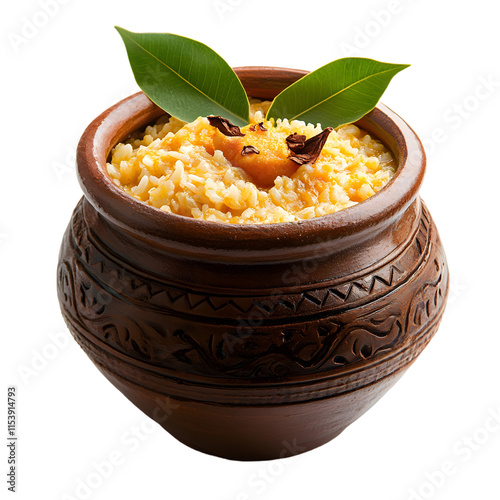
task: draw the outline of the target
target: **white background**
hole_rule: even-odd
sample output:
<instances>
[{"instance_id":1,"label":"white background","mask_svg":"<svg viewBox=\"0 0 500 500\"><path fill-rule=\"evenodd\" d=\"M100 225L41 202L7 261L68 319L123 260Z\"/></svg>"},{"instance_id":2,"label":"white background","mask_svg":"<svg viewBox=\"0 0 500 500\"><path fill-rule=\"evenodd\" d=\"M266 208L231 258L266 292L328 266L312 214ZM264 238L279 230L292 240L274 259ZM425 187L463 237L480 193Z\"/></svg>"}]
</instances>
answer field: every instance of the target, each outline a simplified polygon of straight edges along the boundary
<instances>
[{"instance_id":1,"label":"white background","mask_svg":"<svg viewBox=\"0 0 500 500\"><path fill-rule=\"evenodd\" d=\"M13 384L18 387L19 470L17 499L121 498L234 500L327 498L393 500L500 498L500 382L499 271L498 246L500 182L498 110L500 101L499 10L493 1L378 0L371 2L225 0L213 1L50 0L51 15L44 15L40 0L8 2L1 13L2 131L0 249L1 273L2 390ZM382 100L404 118L425 142L429 159L426 179L421 193L435 219L444 242L452 274L449 304L439 333L407 374L377 405L330 444L290 460L239 464L191 451L155 425L106 381L65 331L56 299L55 276L59 242L81 192L75 177L73 159L75 146L86 125L107 107L137 90L121 39L112 27L116 24L134 31L172 32L200 40L219 52L231 65L271 65L311 70L347 54L413 65L395 77ZM121 457L111 472L97 476L96 466L111 457ZM6 446L0 458L6 472ZM80 485L91 481L89 492ZM6 416L6 395L1 406Z\"/></svg>"}]
</instances>

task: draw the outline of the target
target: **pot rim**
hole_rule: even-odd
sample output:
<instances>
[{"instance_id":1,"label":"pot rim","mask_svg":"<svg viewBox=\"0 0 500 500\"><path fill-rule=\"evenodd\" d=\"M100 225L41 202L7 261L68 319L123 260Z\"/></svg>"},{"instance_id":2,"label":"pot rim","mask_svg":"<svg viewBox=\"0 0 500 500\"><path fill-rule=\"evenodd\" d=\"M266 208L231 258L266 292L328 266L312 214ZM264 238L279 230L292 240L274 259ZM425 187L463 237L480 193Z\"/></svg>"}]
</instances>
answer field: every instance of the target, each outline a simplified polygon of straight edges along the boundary
<instances>
[{"instance_id":1,"label":"pot rim","mask_svg":"<svg viewBox=\"0 0 500 500\"><path fill-rule=\"evenodd\" d=\"M235 224L200 220L162 211L132 197L116 186L107 173L106 163L111 149L131 133L152 122L165 113L139 91L113 105L92 121L81 137L77 151L77 174L86 198L101 215L128 232L186 254L205 248L227 252L241 251L250 256L251 252L274 251L311 247L321 242L334 240L352 243L377 233L397 220L415 200L424 175L426 161L424 149L417 135L405 121L387 107L379 103L375 109L355 123L382 141L394 154L398 163L397 175L375 195L356 205L331 214L300 221L266 224ZM234 68L245 88L252 97L268 98L306 74L306 71L284 68L256 66Z\"/></svg>"}]
</instances>

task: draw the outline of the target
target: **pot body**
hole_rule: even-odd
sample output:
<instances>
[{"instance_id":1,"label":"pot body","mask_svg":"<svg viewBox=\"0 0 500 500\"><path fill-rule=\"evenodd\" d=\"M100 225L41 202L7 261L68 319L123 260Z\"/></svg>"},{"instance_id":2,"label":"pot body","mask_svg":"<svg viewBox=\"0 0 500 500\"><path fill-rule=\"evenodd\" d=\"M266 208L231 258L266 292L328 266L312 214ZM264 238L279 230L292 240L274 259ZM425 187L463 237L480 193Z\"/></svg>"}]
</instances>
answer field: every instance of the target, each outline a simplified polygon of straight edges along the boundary
<instances>
[{"instance_id":1,"label":"pot body","mask_svg":"<svg viewBox=\"0 0 500 500\"><path fill-rule=\"evenodd\" d=\"M90 150L104 161L112 145L137 128L162 113L140 94L118 104L118 111L128 119L114 128L100 154L89 141L108 124L102 116L79 145L78 168L85 195L75 209L62 243L58 271L58 292L63 315L75 339L105 376L135 404L179 440L200 451L232 459L249 460L280 458L307 451L329 441L372 406L399 378L434 335L443 312L448 286L448 273L444 254L433 220L417 193L423 170L423 152L412 160L408 141L401 141L387 123L390 111L378 109L360 125L381 136L411 175L420 177L394 201L384 201L391 210L380 209L375 216L362 211L347 213L347 222L339 230L337 214L320 218L326 221L274 225L265 229L228 227L207 222L200 225L147 207L147 212L126 212L130 205L106 205L97 190L108 190L122 203L132 203L103 181L98 185L87 170ZM242 69L239 76L252 96L268 98L294 80L300 73ZM417 174L410 171L407 161L422 162ZM151 218L168 216L165 227L152 231L160 222Z\"/></svg>"}]
</instances>

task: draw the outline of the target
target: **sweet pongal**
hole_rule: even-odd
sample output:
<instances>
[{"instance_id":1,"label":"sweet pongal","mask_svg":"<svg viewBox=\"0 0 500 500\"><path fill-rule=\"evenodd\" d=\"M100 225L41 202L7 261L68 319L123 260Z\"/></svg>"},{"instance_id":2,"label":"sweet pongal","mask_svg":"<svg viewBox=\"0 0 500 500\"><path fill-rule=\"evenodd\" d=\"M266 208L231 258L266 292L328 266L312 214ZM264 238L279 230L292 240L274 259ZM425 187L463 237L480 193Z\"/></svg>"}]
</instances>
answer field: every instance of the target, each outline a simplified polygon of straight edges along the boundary
<instances>
[{"instance_id":1,"label":"sweet pongal","mask_svg":"<svg viewBox=\"0 0 500 500\"><path fill-rule=\"evenodd\" d=\"M189 124L174 118L164 118L114 148L107 169L115 184L136 199L167 212L209 221L244 224L289 222L316 217L335 212L361 202L379 191L395 174L396 164L392 155L383 144L353 124L342 126L335 130L326 129L299 121L264 119L271 102L253 101L250 110L250 124L236 131L225 132L221 126L217 127L212 117L201 117ZM297 145L301 140L316 148L316 155L303 155Z\"/></svg>"}]
</instances>

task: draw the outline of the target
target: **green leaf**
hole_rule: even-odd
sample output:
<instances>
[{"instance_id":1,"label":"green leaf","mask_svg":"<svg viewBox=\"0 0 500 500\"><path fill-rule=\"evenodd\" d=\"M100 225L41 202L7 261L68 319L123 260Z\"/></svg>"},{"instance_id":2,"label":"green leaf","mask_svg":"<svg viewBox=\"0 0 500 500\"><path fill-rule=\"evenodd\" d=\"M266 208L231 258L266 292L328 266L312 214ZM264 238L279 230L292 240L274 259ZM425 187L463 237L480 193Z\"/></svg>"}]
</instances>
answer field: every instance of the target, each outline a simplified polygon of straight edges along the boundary
<instances>
[{"instance_id":1,"label":"green leaf","mask_svg":"<svg viewBox=\"0 0 500 500\"><path fill-rule=\"evenodd\" d=\"M267 114L267 118L287 118L291 120L299 120L314 124L319 123L324 127L330 126L335 128L341 125L354 122L366 114L374 108L393 77L393 76L410 65L391 64L363 58L342 58L325 65L303 77L280 93L274 100Z\"/></svg>"},{"instance_id":2,"label":"green leaf","mask_svg":"<svg viewBox=\"0 0 500 500\"><path fill-rule=\"evenodd\" d=\"M191 39L168 33L134 33L119 27L115 27L124 41L135 78L139 86L152 101L170 114L184 121L191 122L200 116L219 115L238 125L243 126L249 123L249 101L241 82L228 64L213 50L201 43Z\"/></svg>"}]
</instances>

